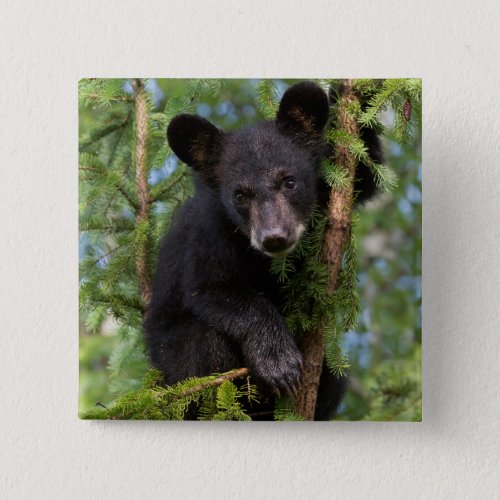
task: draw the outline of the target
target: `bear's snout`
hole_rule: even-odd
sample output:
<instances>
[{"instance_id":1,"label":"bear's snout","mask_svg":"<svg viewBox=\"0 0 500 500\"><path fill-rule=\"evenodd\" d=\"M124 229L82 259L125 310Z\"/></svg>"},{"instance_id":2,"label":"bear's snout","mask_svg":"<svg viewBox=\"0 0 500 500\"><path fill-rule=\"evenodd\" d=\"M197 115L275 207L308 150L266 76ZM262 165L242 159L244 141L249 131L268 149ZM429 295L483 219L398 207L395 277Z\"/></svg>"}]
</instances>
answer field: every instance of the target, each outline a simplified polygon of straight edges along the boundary
<instances>
[{"instance_id":1,"label":"bear's snout","mask_svg":"<svg viewBox=\"0 0 500 500\"><path fill-rule=\"evenodd\" d=\"M274 228L274 229L262 231L261 236L262 246L264 250L270 253L278 253L286 251L295 242L289 242L287 237L287 233L281 228Z\"/></svg>"}]
</instances>

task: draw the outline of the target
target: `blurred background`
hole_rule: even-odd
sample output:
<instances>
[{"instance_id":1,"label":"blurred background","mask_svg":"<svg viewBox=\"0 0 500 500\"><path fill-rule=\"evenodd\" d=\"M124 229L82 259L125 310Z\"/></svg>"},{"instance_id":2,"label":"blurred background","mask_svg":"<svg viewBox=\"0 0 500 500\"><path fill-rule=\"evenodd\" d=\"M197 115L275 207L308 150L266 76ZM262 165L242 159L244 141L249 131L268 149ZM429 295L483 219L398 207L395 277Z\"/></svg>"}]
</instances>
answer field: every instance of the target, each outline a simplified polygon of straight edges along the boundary
<instances>
[{"instance_id":1,"label":"blurred background","mask_svg":"<svg viewBox=\"0 0 500 500\"><path fill-rule=\"evenodd\" d=\"M354 227L359 241L358 274L362 311L357 329L344 333L343 345L351 364L349 390L340 408L338 420L421 420L421 211L422 197L421 132L417 129L409 146L403 148L395 141L391 128L393 110L387 109L380 118L388 128L383 140L387 164L398 175L398 186L390 193L382 193L359 209L359 223ZM148 365L140 343L122 343L125 326L102 312L98 322L94 314L82 311L80 315L80 413L95 408L96 403L108 406L121 394L139 387ZM264 118L257 104L257 79L243 80L224 80L219 95L203 94L195 108L195 112L225 130L239 128ZM150 79L146 85L157 113L163 112L167 102L182 104L190 80ZM107 108L81 103L79 111L79 136L85 137ZM82 262L90 255L102 254L101 241L82 231L80 235L80 258ZM178 161L171 154L161 167L150 170L149 183L154 185L171 175L178 167ZM279 98L289 85L298 80L274 80ZM130 83L124 82L124 93L131 93Z\"/></svg>"}]
</instances>

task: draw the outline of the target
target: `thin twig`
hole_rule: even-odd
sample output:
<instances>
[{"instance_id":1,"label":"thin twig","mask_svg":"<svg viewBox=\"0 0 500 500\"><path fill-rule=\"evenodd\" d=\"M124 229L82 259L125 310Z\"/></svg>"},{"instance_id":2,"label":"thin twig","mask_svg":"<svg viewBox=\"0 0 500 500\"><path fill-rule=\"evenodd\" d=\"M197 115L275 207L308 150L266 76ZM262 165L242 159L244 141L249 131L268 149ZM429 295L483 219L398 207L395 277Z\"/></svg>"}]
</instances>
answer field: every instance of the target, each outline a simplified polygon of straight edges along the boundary
<instances>
[{"instance_id":1,"label":"thin twig","mask_svg":"<svg viewBox=\"0 0 500 500\"><path fill-rule=\"evenodd\" d=\"M99 263L102 260L108 257L118 250L124 246L125 245L117 245L117 246L111 249L107 252L101 255L95 260L93 261L93 265L95 265Z\"/></svg>"},{"instance_id":2,"label":"thin twig","mask_svg":"<svg viewBox=\"0 0 500 500\"><path fill-rule=\"evenodd\" d=\"M132 102L132 98L128 96L117 96L109 99L110 101L125 102ZM100 94L96 93L90 93L85 96L88 99L97 100L95 101L100 101L102 100L102 96Z\"/></svg>"}]
</instances>

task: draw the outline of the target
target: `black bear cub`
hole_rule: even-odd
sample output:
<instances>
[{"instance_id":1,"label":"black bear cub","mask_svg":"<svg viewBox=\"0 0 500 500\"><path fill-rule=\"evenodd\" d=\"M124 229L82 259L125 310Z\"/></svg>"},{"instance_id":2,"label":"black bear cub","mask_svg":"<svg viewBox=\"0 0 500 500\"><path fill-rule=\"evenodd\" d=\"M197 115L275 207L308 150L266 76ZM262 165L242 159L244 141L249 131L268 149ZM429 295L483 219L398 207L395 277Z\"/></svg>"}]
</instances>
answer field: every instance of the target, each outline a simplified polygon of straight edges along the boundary
<instances>
[{"instance_id":1,"label":"black bear cub","mask_svg":"<svg viewBox=\"0 0 500 500\"><path fill-rule=\"evenodd\" d=\"M288 89L281 100L276 119L259 123L236 132L224 133L202 117L182 114L173 119L168 128L168 141L174 153L194 171L196 195L186 201L175 217L171 228L161 245L150 308L145 324L148 355L153 366L161 370L166 384L171 385L188 377L208 375L246 366L263 395L281 394L294 395L301 377L302 356L279 310L282 300L277 280L270 272L271 257L284 256L295 248L317 203L319 163L326 151L322 135L329 116L329 99L321 87L311 82L302 82ZM341 385L325 368L320 385L316 419L332 419L339 400Z\"/></svg>"}]
</instances>

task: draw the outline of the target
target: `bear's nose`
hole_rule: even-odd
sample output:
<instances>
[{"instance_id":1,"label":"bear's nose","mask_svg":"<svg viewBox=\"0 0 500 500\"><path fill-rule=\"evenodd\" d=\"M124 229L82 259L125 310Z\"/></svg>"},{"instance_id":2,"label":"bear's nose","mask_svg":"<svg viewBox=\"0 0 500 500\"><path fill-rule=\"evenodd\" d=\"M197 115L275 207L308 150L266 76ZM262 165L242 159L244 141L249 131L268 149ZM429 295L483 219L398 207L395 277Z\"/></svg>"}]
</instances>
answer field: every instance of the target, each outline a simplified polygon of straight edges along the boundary
<instances>
[{"instance_id":1,"label":"bear's nose","mask_svg":"<svg viewBox=\"0 0 500 500\"><path fill-rule=\"evenodd\" d=\"M277 252L283 251L288 247L287 236L284 230L280 229L274 229L270 230L266 230L262 232L262 245L265 250L272 253Z\"/></svg>"}]
</instances>

